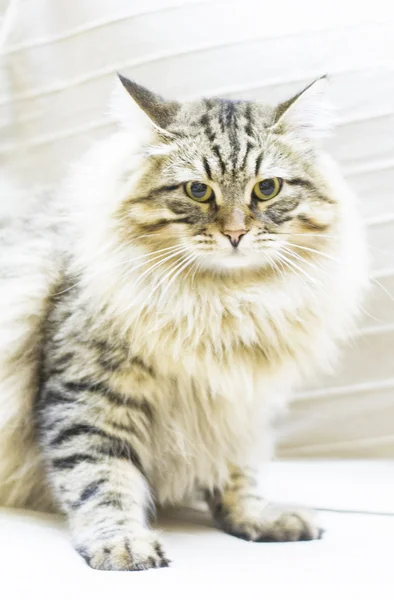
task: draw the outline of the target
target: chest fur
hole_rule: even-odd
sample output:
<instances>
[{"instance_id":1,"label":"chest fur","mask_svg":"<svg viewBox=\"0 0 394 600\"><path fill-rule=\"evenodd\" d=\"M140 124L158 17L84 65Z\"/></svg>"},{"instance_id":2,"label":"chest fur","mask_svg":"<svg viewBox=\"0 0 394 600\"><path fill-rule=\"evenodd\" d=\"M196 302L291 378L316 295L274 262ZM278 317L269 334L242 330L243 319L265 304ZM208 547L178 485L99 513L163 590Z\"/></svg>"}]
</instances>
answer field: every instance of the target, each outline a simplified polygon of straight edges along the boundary
<instances>
[{"instance_id":1,"label":"chest fur","mask_svg":"<svg viewBox=\"0 0 394 600\"><path fill-rule=\"evenodd\" d=\"M151 431L150 474L159 502L176 502L197 487L212 487L226 480L229 463L241 464L248 461L257 443L263 441L264 424L283 402L303 365L308 362L311 355L326 351L323 341L330 338L324 324L327 313L320 298L305 286L284 291L273 286L260 284L234 290L219 287L213 290L179 290L163 305L158 297L130 309L121 325L126 334L128 353L134 359L132 372L125 369L125 374L114 373L111 383L119 393L148 399L153 406L156 417ZM149 367L145 373L139 368L139 363Z\"/></svg>"},{"instance_id":2,"label":"chest fur","mask_svg":"<svg viewBox=\"0 0 394 600\"><path fill-rule=\"evenodd\" d=\"M275 290L261 286L235 292L228 290L211 291L209 295L185 293L163 309L153 303L138 314L131 327L132 346L165 375L177 375L182 372L199 381L209 378L211 387L225 376L231 379L234 374L238 380L243 378L253 382L263 372L268 373L279 368L290 361L299 360L306 349L312 344L317 331L322 325L322 307L306 293L301 297L287 293L275 294Z\"/></svg>"},{"instance_id":3,"label":"chest fur","mask_svg":"<svg viewBox=\"0 0 394 600\"><path fill-rule=\"evenodd\" d=\"M134 330L133 344L135 349L154 370L156 378L141 382L139 392L143 397L146 393L154 404L157 417L152 434L152 478L159 501L163 503L178 501L197 487L213 487L226 480L229 464L241 464L250 462L251 455L258 459L257 449L265 445L265 426L270 417L282 404L293 376L292 365L286 350L278 346L278 333L267 315L253 303L219 305L214 303L193 306L175 307L166 323L166 315L151 316L153 323L139 321ZM125 394L137 383L132 378L123 382ZM194 315L190 323L190 311Z\"/></svg>"}]
</instances>

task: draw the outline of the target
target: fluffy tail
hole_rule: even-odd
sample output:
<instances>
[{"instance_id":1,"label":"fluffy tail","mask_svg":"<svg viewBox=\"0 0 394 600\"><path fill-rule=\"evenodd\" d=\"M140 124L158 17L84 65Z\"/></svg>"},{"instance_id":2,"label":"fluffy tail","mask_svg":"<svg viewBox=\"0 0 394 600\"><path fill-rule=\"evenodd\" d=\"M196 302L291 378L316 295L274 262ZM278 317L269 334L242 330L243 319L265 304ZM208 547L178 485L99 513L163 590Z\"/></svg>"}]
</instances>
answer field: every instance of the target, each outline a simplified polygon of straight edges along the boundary
<instances>
[{"instance_id":1,"label":"fluffy tail","mask_svg":"<svg viewBox=\"0 0 394 600\"><path fill-rule=\"evenodd\" d=\"M54 230L49 234L41 218L35 215L33 222L29 217L9 218L1 214L0 229L0 440L0 505L47 509L51 506L48 486L44 484L44 471L34 434L33 407L37 391L41 341L43 325L50 303L51 294L60 277L60 264L55 252ZM12 200L9 195L5 200L5 204L12 208Z\"/></svg>"}]
</instances>

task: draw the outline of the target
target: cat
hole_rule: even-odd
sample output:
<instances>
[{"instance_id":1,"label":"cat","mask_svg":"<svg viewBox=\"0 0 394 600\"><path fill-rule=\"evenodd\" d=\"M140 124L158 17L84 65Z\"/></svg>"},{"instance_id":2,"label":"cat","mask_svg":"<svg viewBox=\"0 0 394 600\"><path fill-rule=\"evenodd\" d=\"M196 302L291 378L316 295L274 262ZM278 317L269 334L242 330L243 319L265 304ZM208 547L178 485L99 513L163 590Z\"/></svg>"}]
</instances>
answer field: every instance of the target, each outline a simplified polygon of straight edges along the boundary
<instances>
[{"instance_id":1,"label":"cat","mask_svg":"<svg viewBox=\"0 0 394 600\"><path fill-rule=\"evenodd\" d=\"M121 122L115 135L97 144L73 170L55 198L38 199L22 217L3 219L1 232L0 367L0 501L5 505L59 510L67 515L74 547L93 569L138 570L169 565L159 537L149 524L155 505L177 505L197 492L202 494L217 525L232 535L252 541L292 541L318 539L322 532L311 516L298 509L282 509L269 503L259 492L256 471L266 457L271 421L286 404L293 389L316 369L329 368L353 326L367 280L366 248L356 200L331 159L322 151L320 141L333 125L326 98L326 78L320 78L294 97L274 107L253 102L207 99L184 103L168 101L121 75L114 111Z\"/></svg>"}]
</instances>

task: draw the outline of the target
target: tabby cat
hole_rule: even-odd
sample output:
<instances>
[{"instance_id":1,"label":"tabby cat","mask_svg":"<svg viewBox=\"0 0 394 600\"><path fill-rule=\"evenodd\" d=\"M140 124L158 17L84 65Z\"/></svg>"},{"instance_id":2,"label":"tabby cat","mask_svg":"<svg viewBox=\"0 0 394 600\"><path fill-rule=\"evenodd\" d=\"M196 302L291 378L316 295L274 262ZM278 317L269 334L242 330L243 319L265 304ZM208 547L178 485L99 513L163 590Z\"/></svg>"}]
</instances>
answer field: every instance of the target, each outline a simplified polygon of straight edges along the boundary
<instances>
[{"instance_id":1,"label":"tabby cat","mask_svg":"<svg viewBox=\"0 0 394 600\"><path fill-rule=\"evenodd\" d=\"M197 492L203 495L217 525L231 534L252 541L291 541L319 539L320 530L308 513L271 506L259 492L255 472L265 456L270 422L286 402L293 388L316 368L328 368L353 324L366 278L365 245L354 198L330 159L321 150L319 140L332 125L325 98L326 78L319 79L294 98L275 107L251 102L210 99L184 103L169 102L122 76L114 111L122 122L116 134L95 146L76 168L55 199L40 199L22 218L3 220L0 241L0 501L7 506L55 507L67 515L74 547L93 569L136 570L169 565L158 536L149 526L153 506L177 505Z\"/></svg>"}]
</instances>

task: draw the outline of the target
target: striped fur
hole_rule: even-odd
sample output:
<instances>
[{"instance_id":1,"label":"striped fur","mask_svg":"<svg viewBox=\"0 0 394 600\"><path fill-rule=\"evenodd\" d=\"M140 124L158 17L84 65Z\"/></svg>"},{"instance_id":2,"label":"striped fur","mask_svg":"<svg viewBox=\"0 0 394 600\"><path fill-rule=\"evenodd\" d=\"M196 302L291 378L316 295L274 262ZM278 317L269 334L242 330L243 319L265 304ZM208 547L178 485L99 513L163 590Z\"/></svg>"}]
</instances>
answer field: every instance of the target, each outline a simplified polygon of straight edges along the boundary
<instances>
[{"instance_id":1,"label":"striped fur","mask_svg":"<svg viewBox=\"0 0 394 600\"><path fill-rule=\"evenodd\" d=\"M3 286L0 301L0 498L5 505L60 509L68 517L74 546L93 568L131 570L168 565L158 537L148 524L155 505L178 504L202 489L217 523L230 533L254 541L312 539L321 534L307 514L273 508L258 494L251 472L267 453L270 420L284 406L293 387L316 368L329 368L343 339L347 337L357 312L366 277L365 247L354 200L335 167L311 139L323 128L317 117L320 97L309 90L277 109L250 103L209 99L189 104L167 103L131 82L123 82L140 108L131 132L127 126L91 151L48 209L40 204L18 221L6 223L1 235L0 274ZM258 180L273 177L284 179L280 194L268 202L259 202L251 191ZM186 181L203 181L214 189L214 199L200 204L184 194ZM246 230L236 249L223 231Z\"/></svg>"}]
</instances>

